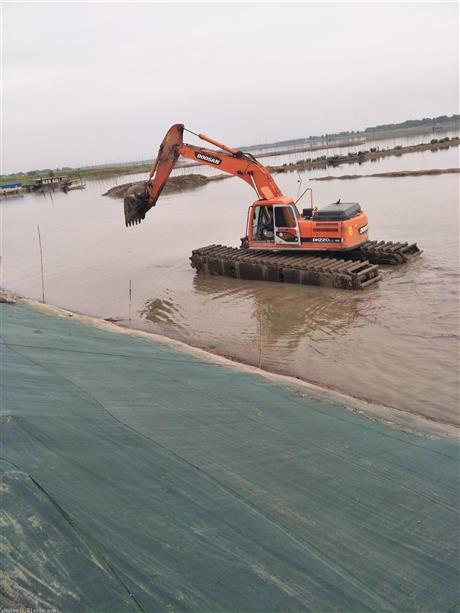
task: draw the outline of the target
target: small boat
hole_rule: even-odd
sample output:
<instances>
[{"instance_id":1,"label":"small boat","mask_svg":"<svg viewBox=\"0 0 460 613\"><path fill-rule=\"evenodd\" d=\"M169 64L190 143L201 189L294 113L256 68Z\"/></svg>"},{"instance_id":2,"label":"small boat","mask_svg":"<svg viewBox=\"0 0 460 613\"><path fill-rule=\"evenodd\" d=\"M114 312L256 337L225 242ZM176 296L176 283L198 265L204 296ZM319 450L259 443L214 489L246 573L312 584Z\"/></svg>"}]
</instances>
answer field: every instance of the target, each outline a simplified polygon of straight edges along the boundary
<instances>
[{"instance_id":1,"label":"small boat","mask_svg":"<svg viewBox=\"0 0 460 613\"><path fill-rule=\"evenodd\" d=\"M23 190L22 185L19 181L15 183L3 184L0 185L0 196L8 196L20 193Z\"/></svg>"}]
</instances>

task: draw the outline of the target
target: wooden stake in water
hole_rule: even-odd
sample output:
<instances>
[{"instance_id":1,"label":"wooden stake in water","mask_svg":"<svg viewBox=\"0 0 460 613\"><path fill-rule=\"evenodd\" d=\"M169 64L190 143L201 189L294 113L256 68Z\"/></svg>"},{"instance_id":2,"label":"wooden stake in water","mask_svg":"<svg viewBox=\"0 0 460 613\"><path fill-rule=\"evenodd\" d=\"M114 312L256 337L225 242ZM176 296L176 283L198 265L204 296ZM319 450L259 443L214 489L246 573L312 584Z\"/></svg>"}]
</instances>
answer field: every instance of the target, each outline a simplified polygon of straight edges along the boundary
<instances>
[{"instance_id":1,"label":"wooden stake in water","mask_svg":"<svg viewBox=\"0 0 460 613\"><path fill-rule=\"evenodd\" d=\"M39 226L37 223L38 236L40 253L41 271L42 294L42 302L45 303L45 296L44 277L43 254L42 250L42 246L40 230Z\"/></svg>"},{"instance_id":2,"label":"wooden stake in water","mask_svg":"<svg viewBox=\"0 0 460 613\"><path fill-rule=\"evenodd\" d=\"M259 360L258 365L259 369L261 368L262 358L262 334L263 332L262 327L262 323L263 317L262 319L262 315L260 312L259 319Z\"/></svg>"},{"instance_id":3,"label":"wooden stake in water","mask_svg":"<svg viewBox=\"0 0 460 613\"><path fill-rule=\"evenodd\" d=\"M129 328L133 327L132 326L132 319L131 315L132 309L131 311L132 299L132 283L130 278L129 283L129 313L128 317L129 323Z\"/></svg>"}]
</instances>

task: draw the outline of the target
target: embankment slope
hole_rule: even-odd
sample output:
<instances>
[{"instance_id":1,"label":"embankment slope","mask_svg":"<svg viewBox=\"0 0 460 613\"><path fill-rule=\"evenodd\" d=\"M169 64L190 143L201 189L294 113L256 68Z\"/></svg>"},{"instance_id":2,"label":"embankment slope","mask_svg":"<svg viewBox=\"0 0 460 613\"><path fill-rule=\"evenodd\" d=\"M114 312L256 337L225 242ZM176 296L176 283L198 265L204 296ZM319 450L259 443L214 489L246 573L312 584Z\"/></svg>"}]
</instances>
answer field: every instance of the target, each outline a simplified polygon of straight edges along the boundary
<instances>
[{"instance_id":1,"label":"embankment slope","mask_svg":"<svg viewBox=\"0 0 460 613\"><path fill-rule=\"evenodd\" d=\"M458 446L456 440L403 432L362 416L352 404L303 386L261 375L228 363L181 350L177 344L155 342L137 333L113 333L110 324L89 325L68 313L1 303L4 387L2 427L3 465L2 497L7 497L2 512L4 567L0 603L53 607L69 611L133 608L143 610L409 610L452 611L458 600ZM64 571L49 574L54 566Z\"/></svg>"}]
</instances>

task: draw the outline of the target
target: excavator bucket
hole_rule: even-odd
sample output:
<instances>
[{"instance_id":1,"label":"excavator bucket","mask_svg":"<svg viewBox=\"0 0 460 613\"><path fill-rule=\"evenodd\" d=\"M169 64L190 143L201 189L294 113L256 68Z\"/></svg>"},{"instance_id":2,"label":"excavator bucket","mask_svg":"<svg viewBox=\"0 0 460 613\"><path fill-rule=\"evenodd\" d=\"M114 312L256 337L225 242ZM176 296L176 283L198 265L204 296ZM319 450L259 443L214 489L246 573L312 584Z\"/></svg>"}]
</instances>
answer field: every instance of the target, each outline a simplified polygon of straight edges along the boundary
<instances>
[{"instance_id":1,"label":"excavator bucket","mask_svg":"<svg viewBox=\"0 0 460 613\"><path fill-rule=\"evenodd\" d=\"M184 126L181 124L174 124L168 131L163 140L160 146L157 157L152 168L148 181L144 184L144 192L140 194L133 194L126 197L124 201L125 222L127 226L134 225L140 223L145 217L146 212L155 205L180 155L180 147L183 142L183 134Z\"/></svg>"},{"instance_id":2,"label":"excavator bucket","mask_svg":"<svg viewBox=\"0 0 460 613\"><path fill-rule=\"evenodd\" d=\"M127 226L135 225L139 223L143 220L148 209L146 193L141 193L139 194L131 194L125 197L124 202L125 224Z\"/></svg>"}]
</instances>

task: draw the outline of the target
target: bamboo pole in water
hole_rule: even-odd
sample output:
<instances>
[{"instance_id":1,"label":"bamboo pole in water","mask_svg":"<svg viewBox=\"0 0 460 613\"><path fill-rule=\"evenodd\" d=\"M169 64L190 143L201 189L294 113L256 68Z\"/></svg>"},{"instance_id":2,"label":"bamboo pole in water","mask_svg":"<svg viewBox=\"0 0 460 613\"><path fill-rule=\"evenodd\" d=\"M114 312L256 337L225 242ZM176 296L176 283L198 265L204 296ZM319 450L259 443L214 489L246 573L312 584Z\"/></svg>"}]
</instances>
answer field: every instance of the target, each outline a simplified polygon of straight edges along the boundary
<instances>
[{"instance_id":1,"label":"bamboo pole in water","mask_svg":"<svg viewBox=\"0 0 460 613\"><path fill-rule=\"evenodd\" d=\"M260 312L259 319L259 358L258 365L259 369L261 368L262 360L262 336L263 332L262 325L263 321L262 312Z\"/></svg>"},{"instance_id":2,"label":"bamboo pole in water","mask_svg":"<svg viewBox=\"0 0 460 613\"><path fill-rule=\"evenodd\" d=\"M129 283L129 315L128 313L129 328L133 327L132 326L132 314L131 316L132 310L132 282L130 278Z\"/></svg>"},{"instance_id":3,"label":"bamboo pole in water","mask_svg":"<svg viewBox=\"0 0 460 613\"><path fill-rule=\"evenodd\" d=\"M42 295L42 302L45 303L45 295L44 276L43 255L41 237L39 224L37 224L38 236L40 253L41 273Z\"/></svg>"}]
</instances>

